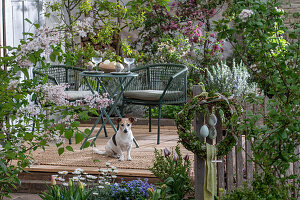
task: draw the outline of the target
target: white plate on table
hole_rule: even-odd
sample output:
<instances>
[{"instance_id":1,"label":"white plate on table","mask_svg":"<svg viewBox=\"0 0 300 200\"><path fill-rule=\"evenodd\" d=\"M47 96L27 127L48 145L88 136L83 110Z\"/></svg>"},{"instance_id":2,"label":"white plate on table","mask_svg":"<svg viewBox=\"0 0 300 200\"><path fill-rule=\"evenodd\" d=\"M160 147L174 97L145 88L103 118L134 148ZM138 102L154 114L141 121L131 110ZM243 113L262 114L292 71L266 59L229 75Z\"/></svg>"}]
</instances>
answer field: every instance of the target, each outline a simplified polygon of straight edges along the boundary
<instances>
[{"instance_id":1,"label":"white plate on table","mask_svg":"<svg viewBox=\"0 0 300 200\"><path fill-rule=\"evenodd\" d=\"M111 74L116 75L127 75L131 73L132 72L110 72Z\"/></svg>"},{"instance_id":2,"label":"white plate on table","mask_svg":"<svg viewBox=\"0 0 300 200\"><path fill-rule=\"evenodd\" d=\"M83 73L88 74L92 74L105 73L102 71L83 71Z\"/></svg>"}]
</instances>

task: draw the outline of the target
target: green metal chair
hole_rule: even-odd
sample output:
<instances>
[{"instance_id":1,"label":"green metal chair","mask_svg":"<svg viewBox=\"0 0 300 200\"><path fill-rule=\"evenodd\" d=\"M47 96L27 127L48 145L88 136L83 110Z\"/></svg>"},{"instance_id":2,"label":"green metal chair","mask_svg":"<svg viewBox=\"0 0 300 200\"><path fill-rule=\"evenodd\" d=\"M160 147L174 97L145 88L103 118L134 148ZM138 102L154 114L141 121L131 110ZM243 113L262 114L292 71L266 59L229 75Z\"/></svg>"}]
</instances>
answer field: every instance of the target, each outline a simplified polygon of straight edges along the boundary
<instances>
[{"instance_id":1,"label":"green metal chair","mask_svg":"<svg viewBox=\"0 0 300 200\"><path fill-rule=\"evenodd\" d=\"M188 68L184 65L174 64L153 64L155 65L150 65L136 68L131 71L140 75L134 79L126 90L123 95L123 100L121 110L123 116L123 112L125 104L131 104L144 105L149 106L149 132L151 132L151 107L158 106L159 110L158 115L158 123L157 144L161 143L160 142L160 127L161 111L162 105L184 105L187 101L187 72Z\"/></svg>"},{"instance_id":2,"label":"green metal chair","mask_svg":"<svg viewBox=\"0 0 300 200\"><path fill-rule=\"evenodd\" d=\"M42 79L47 75L48 75L48 82L57 85L63 83L68 83L69 87L66 92L67 92L69 99L67 100L71 101L74 101L82 98L88 95L92 95L91 91L85 83L83 79L80 75L81 72L85 70L85 69L74 67L70 67L63 65L52 65L46 69L42 68L35 68L33 71L33 76ZM97 81L93 80L89 82L91 83L95 83L95 85L92 84L91 87L95 88L98 86L96 85ZM105 135L107 138L107 132L105 126L104 129ZM71 144L71 141L68 142ZM103 123L103 118L102 121Z\"/></svg>"}]
</instances>

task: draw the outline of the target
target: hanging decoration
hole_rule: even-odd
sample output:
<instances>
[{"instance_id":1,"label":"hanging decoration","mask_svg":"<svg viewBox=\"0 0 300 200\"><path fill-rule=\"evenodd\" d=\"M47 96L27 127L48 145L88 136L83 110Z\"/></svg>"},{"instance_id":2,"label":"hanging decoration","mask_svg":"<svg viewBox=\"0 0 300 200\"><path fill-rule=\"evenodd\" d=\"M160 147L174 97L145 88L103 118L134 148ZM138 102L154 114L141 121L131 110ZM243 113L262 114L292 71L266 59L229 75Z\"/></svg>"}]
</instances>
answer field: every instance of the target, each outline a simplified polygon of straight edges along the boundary
<instances>
[{"instance_id":1,"label":"hanging decoration","mask_svg":"<svg viewBox=\"0 0 300 200\"><path fill-rule=\"evenodd\" d=\"M232 107L236 107L232 100L219 93L208 96L206 92L194 97L191 102L189 102L185 105L183 109L178 115L176 119L177 128L178 130L179 140L187 150L191 151L196 154L201 158L206 159L206 142L200 139L192 129L192 121L196 116L197 113L204 113L205 116L209 116L206 124L201 127L199 135L204 138L208 137L211 139L215 139L217 135L217 131L215 127L217 123L217 118L214 114L210 114L211 108L218 109L223 111L226 122L226 135L222 141L216 145L217 151L217 156L223 156L229 153L236 144L237 140L235 133L236 121L237 117L233 113Z\"/></svg>"}]
</instances>

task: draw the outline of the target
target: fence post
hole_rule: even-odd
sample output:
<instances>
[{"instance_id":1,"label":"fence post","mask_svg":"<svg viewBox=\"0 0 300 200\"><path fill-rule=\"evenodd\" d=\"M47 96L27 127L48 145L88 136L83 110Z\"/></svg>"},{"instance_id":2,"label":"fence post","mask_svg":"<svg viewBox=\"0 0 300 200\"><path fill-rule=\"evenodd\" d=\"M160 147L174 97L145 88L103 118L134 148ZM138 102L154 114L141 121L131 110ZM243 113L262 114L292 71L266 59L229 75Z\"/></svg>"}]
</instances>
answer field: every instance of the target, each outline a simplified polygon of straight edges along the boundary
<instances>
[{"instance_id":1,"label":"fence post","mask_svg":"<svg viewBox=\"0 0 300 200\"><path fill-rule=\"evenodd\" d=\"M205 160L201 158L199 158L195 153L194 155L194 165L195 185L195 199L198 200L204 200L204 185L205 167ZM203 113L199 113L196 117L194 121L194 128L195 132L201 141L202 140L204 139L197 134L199 134L201 126L203 126L204 120L204 115ZM199 95L202 91L201 87L199 86L194 86L193 89L193 94L194 96Z\"/></svg>"},{"instance_id":2,"label":"fence post","mask_svg":"<svg viewBox=\"0 0 300 200\"><path fill-rule=\"evenodd\" d=\"M224 172L224 161L223 157L219 157L218 159L223 161L221 163L217 163L217 174L218 190L218 195L221 196L221 194L219 190L221 188L225 189ZM217 111L216 109L215 114L217 118L217 125L216 123L217 135L216 142L219 143L223 138L222 120L220 113L218 109Z\"/></svg>"}]
</instances>

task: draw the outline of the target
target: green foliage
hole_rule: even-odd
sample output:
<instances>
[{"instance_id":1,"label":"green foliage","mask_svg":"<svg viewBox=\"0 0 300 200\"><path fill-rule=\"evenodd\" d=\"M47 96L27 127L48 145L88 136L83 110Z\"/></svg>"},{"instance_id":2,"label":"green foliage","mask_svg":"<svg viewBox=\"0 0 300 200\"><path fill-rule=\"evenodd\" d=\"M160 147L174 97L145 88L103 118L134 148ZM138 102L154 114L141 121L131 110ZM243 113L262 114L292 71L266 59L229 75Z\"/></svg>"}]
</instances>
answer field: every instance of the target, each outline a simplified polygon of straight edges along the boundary
<instances>
[{"instance_id":1,"label":"green foliage","mask_svg":"<svg viewBox=\"0 0 300 200\"><path fill-rule=\"evenodd\" d=\"M145 62L148 63L167 63L184 64L188 64L187 61L189 57L188 54L189 53L191 49L191 45L188 40L184 35L180 34L176 36L171 37L170 35L166 34L160 38L160 40L156 42L151 44L151 46L147 46L145 47L149 53L146 54L145 58Z\"/></svg>"},{"instance_id":2,"label":"green foliage","mask_svg":"<svg viewBox=\"0 0 300 200\"><path fill-rule=\"evenodd\" d=\"M161 118L174 119L175 119L178 114L182 109L183 108L182 106L168 105L163 105L161 109ZM153 118L158 118L158 108L152 108L151 110L151 114ZM146 117L148 117L148 112L146 112Z\"/></svg>"},{"instance_id":3,"label":"green foliage","mask_svg":"<svg viewBox=\"0 0 300 200\"><path fill-rule=\"evenodd\" d=\"M155 176L160 178L162 181L162 187L158 188L156 192L154 190L153 196L160 196L165 198L178 199L182 199L187 193L192 191L192 183L190 177L190 173L191 163L187 155L183 158L180 151L180 147L178 145L173 149L171 154L167 148L163 151L158 151L156 148L154 152L155 154L155 159L153 162L153 167L150 168L151 172L153 172Z\"/></svg>"},{"instance_id":4,"label":"green foliage","mask_svg":"<svg viewBox=\"0 0 300 200\"><path fill-rule=\"evenodd\" d=\"M267 183L271 185L274 185L277 180L277 178L272 174L266 174L265 177L257 176L255 178L253 183L252 184L253 188L250 188L246 185L231 192L230 192L220 199L225 200L265 200L290 199L288 192L289 192L288 187L286 187L282 185L278 185L278 187L268 187Z\"/></svg>"},{"instance_id":5,"label":"green foliage","mask_svg":"<svg viewBox=\"0 0 300 200\"><path fill-rule=\"evenodd\" d=\"M229 93L235 97L244 96L250 93L254 93L256 89L256 84L251 82L251 76L246 67L243 63L237 64L234 60L231 68L225 62L221 62L220 66L218 63L216 66L211 66L207 68L207 79L204 79L205 83L205 89L210 92Z\"/></svg>"},{"instance_id":6,"label":"green foliage","mask_svg":"<svg viewBox=\"0 0 300 200\"><path fill-rule=\"evenodd\" d=\"M69 186L61 186L55 185L48 187L50 186L47 186L48 190L48 192L42 192L42 194L40 194L40 197L44 200L87 200L91 196L92 190L93 189L85 189L80 182L76 183L70 181L68 185Z\"/></svg>"},{"instance_id":7,"label":"green foliage","mask_svg":"<svg viewBox=\"0 0 300 200\"><path fill-rule=\"evenodd\" d=\"M46 95L46 88L51 88L51 85L44 85L48 80L47 76L42 80L38 80L36 77L32 79L29 78L29 66L35 66L39 64L45 69L51 64L46 62L48 56L54 60L61 57L61 43L52 41L57 39L49 29L42 29L37 31L47 36L42 39L50 41L37 41L40 35L26 33L27 39L21 41L21 44L16 48L6 47L8 54L4 57L0 57L0 134L0 183L0 199L10 193L12 188L19 184L18 173L25 170L23 169L30 166L32 161L31 152L39 148L43 149L51 143L54 142L58 148L58 153L61 154L66 150L72 151L74 149L70 146L62 147L64 140L62 137L71 138L77 134L76 143L82 142L84 134L78 128L79 124L76 120L78 115L84 110L89 113L91 109L87 106L69 106L66 104L55 101L55 98L49 98L49 94ZM55 119L50 116L59 115L60 119ZM56 100L63 94L57 93ZM45 46L43 42L52 44ZM25 79L21 77L22 73L25 77ZM66 88L60 88L62 92ZM62 97L63 102L67 101Z\"/></svg>"},{"instance_id":8,"label":"green foliage","mask_svg":"<svg viewBox=\"0 0 300 200\"><path fill-rule=\"evenodd\" d=\"M300 33L299 24L291 24L287 26L285 22L287 16L283 10L277 8L281 6L280 2L270 1L238 0L240 1L233 1L226 11L226 17L217 23L217 28L220 37L229 41L235 50L236 57L242 61L252 73L258 85L270 99L264 102L264 96L249 96L246 101L253 104L262 105L260 110L256 113L248 112L244 118L240 118L238 129L241 133L246 133L247 140L254 139L252 146L253 156L252 160L262 169L262 173L257 174L252 184L253 190L247 193L245 190L239 190L232 194L227 198L241 197L251 193L259 199L292 199L293 192L290 183L294 178L295 183L299 183L299 174L288 174L287 171L291 163L293 163L299 160L299 155L294 154L296 149L300 143L300 135L299 108L298 108L300 96L299 89L299 59L300 47L299 40ZM252 10L252 14L245 18L239 16L245 11L244 9ZM289 36L289 39L283 39L283 34ZM263 121L263 126L259 124Z\"/></svg>"},{"instance_id":9,"label":"green foliage","mask_svg":"<svg viewBox=\"0 0 300 200\"><path fill-rule=\"evenodd\" d=\"M226 122L225 124L227 128L227 133L223 140L216 144L217 152L217 156L224 156L228 154L232 149L235 145L237 140L236 134L238 134L236 130L238 114L239 109L236 105L232 100L228 100L223 94L203 92L201 94L194 97L190 102L186 103L182 111L178 114L176 118L177 132L179 136L179 140L187 150L191 151L204 159L206 159L207 154L205 141L199 139L194 130L192 130L192 120L196 117L197 113L204 113L205 116L208 116L211 112L211 108L222 111ZM233 107L236 108L236 113L231 112Z\"/></svg>"}]
</instances>

